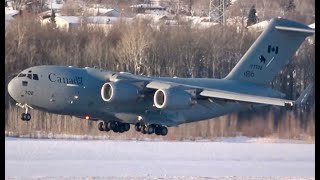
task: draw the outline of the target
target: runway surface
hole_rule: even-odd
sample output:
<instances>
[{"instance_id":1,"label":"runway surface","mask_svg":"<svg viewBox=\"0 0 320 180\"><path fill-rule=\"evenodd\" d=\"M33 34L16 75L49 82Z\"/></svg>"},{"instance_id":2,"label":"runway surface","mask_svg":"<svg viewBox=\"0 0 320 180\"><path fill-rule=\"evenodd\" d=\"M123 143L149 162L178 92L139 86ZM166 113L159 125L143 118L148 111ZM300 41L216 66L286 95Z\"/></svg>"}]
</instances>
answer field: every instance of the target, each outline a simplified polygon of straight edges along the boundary
<instances>
[{"instance_id":1,"label":"runway surface","mask_svg":"<svg viewBox=\"0 0 320 180\"><path fill-rule=\"evenodd\" d=\"M15 179L27 178L36 179L251 179L315 179L315 144L305 144L284 141L280 143L271 143L267 141L252 141L248 138L244 141L238 138L227 138L217 142L174 142L152 141L88 140L61 140L39 139L11 138L6 138L5 143L5 170L6 178Z\"/></svg>"}]
</instances>

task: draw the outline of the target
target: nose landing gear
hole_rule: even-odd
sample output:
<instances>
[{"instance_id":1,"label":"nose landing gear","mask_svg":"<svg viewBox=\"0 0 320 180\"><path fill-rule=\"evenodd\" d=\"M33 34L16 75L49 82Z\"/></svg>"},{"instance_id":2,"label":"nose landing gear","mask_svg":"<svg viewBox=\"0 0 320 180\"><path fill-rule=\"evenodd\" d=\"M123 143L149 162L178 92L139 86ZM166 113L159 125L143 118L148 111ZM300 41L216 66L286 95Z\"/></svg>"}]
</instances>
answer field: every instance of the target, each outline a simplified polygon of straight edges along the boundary
<instances>
[{"instance_id":1,"label":"nose landing gear","mask_svg":"<svg viewBox=\"0 0 320 180\"><path fill-rule=\"evenodd\" d=\"M21 120L26 121L30 121L31 119L31 114L29 113L28 112L29 107L30 109L34 109L32 107L26 104L22 105L21 103L17 103L15 104L21 108L24 108L25 109L25 113L22 113L21 116Z\"/></svg>"},{"instance_id":2,"label":"nose landing gear","mask_svg":"<svg viewBox=\"0 0 320 180\"><path fill-rule=\"evenodd\" d=\"M30 121L31 119L31 115L28 113L22 113L21 116L21 120L26 121Z\"/></svg>"}]
</instances>

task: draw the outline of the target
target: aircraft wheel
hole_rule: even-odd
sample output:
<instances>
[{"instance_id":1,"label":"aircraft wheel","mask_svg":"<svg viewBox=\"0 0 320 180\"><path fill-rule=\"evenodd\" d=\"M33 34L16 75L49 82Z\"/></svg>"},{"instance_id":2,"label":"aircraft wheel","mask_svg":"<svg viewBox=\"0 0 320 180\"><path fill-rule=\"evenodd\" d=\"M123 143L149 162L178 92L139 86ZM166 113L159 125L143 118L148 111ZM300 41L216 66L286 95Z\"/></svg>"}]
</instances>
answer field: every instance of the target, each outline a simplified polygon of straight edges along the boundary
<instances>
[{"instance_id":1,"label":"aircraft wheel","mask_svg":"<svg viewBox=\"0 0 320 180\"><path fill-rule=\"evenodd\" d=\"M126 123L123 124L124 128L125 131L129 131L130 129L130 124Z\"/></svg>"},{"instance_id":2,"label":"aircraft wheel","mask_svg":"<svg viewBox=\"0 0 320 180\"><path fill-rule=\"evenodd\" d=\"M112 130L112 125L111 127L112 121L108 121L110 122L106 122L106 127L110 130Z\"/></svg>"},{"instance_id":3,"label":"aircraft wheel","mask_svg":"<svg viewBox=\"0 0 320 180\"><path fill-rule=\"evenodd\" d=\"M111 130L108 125L109 122L105 123L107 122L103 123L103 127L102 125L104 131L108 132L109 131Z\"/></svg>"},{"instance_id":4,"label":"aircraft wheel","mask_svg":"<svg viewBox=\"0 0 320 180\"><path fill-rule=\"evenodd\" d=\"M147 126L147 128L146 129L148 134L153 134L154 133L154 129L155 129L154 125L150 124L152 125Z\"/></svg>"},{"instance_id":5,"label":"aircraft wheel","mask_svg":"<svg viewBox=\"0 0 320 180\"><path fill-rule=\"evenodd\" d=\"M125 132L125 128L123 124L119 125L118 129L119 127L119 133L121 133Z\"/></svg>"},{"instance_id":6,"label":"aircraft wheel","mask_svg":"<svg viewBox=\"0 0 320 180\"><path fill-rule=\"evenodd\" d=\"M113 121L110 123L110 129L112 129L113 130L118 128L118 123L117 123Z\"/></svg>"},{"instance_id":7,"label":"aircraft wheel","mask_svg":"<svg viewBox=\"0 0 320 180\"><path fill-rule=\"evenodd\" d=\"M107 123L100 122L99 121L98 126L99 131L104 131L104 126L103 128L104 124L105 124Z\"/></svg>"},{"instance_id":8,"label":"aircraft wheel","mask_svg":"<svg viewBox=\"0 0 320 180\"><path fill-rule=\"evenodd\" d=\"M139 132L143 129L141 129L141 124L140 123L136 123L135 126L135 130Z\"/></svg>"},{"instance_id":9,"label":"aircraft wheel","mask_svg":"<svg viewBox=\"0 0 320 180\"><path fill-rule=\"evenodd\" d=\"M25 121L26 119L26 113L22 113L21 116L21 120Z\"/></svg>"},{"instance_id":10,"label":"aircraft wheel","mask_svg":"<svg viewBox=\"0 0 320 180\"><path fill-rule=\"evenodd\" d=\"M157 126L155 129L155 134L157 135L161 135L161 126Z\"/></svg>"},{"instance_id":11,"label":"aircraft wheel","mask_svg":"<svg viewBox=\"0 0 320 180\"><path fill-rule=\"evenodd\" d=\"M28 113L22 113L21 116L21 120L26 121L30 121L31 119L31 115Z\"/></svg>"},{"instance_id":12,"label":"aircraft wheel","mask_svg":"<svg viewBox=\"0 0 320 180\"><path fill-rule=\"evenodd\" d=\"M147 130L145 126L143 126L141 130L141 131L143 134L147 134Z\"/></svg>"},{"instance_id":13,"label":"aircraft wheel","mask_svg":"<svg viewBox=\"0 0 320 180\"><path fill-rule=\"evenodd\" d=\"M168 131L169 130L165 127L161 127L161 135L163 136L167 135Z\"/></svg>"},{"instance_id":14,"label":"aircraft wheel","mask_svg":"<svg viewBox=\"0 0 320 180\"><path fill-rule=\"evenodd\" d=\"M116 126L113 130L112 128L113 132L118 133L119 131L118 125L117 128Z\"/></svg>"},{"instance_id":15,"label":"aircraft wheel","mask_svg":"<svg viewBox=\"0 0 320 180\"><path fill-rule=\"evenodd\" d=\"M24 120L29 121L31 120L31 116L28 112L25 116L26 116L26 119Z\"/></svg>"}]
</instances>

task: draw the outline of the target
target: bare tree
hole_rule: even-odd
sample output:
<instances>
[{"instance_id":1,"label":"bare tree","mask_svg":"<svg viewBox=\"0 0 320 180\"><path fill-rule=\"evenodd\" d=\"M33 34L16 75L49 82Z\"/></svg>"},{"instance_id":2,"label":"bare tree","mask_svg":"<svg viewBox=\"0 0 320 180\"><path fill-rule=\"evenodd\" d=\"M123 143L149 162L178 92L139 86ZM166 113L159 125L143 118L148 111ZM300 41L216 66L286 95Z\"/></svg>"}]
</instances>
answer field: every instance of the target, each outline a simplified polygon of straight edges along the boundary
<instances>
[{"instance_id":1,"label":"bare tree","mask_svg":"<svg viewBox=\"0 0 320 180\"><path fill-rule=\"evenodd\" d=\"M24 6L27 1L28 0L12 0L12 6L14 10L21 10L23 6L23 4Z\"/></svg>"},{"instance_id":2,"label":"bare tree","mask_svg":"<svg viewBox=\"0 0 320 180\"><path fill-rule=\"evenodd\" d=\"M138 21L131 25L129 25L129 28L125 31L121 40L118 45L119 51L119 59L123 65L125 65L127 70L133 70L135 74L139 73L140 66L142 65L146 65L147 62L146 53L152 42L151 39L152 34L152 30L149 26L145 26L144 22L140 20L138 20Z\"/></svg>"}]
</instances>

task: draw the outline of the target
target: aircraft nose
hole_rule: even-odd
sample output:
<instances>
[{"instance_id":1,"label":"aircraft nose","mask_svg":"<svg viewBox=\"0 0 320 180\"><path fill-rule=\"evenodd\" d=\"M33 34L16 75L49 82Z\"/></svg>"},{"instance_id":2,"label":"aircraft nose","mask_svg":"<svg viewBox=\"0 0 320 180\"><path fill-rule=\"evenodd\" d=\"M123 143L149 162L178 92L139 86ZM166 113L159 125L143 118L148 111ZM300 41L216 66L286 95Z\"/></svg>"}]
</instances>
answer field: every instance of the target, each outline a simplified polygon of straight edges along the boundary
<instances>
[{"instance_id":1,"label":"aircraft nose","mask_svg":"<svg viewBox=\"0 0 320 180\"><path fill-rule=\"evenodd\" d=\"M17 95L16 91L18 87L17 86L17 82L16 78L13 78L8 84L8 92L11 97L16 100L17 100L16 93Z\"/></svg>"}]
</instances>

